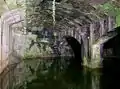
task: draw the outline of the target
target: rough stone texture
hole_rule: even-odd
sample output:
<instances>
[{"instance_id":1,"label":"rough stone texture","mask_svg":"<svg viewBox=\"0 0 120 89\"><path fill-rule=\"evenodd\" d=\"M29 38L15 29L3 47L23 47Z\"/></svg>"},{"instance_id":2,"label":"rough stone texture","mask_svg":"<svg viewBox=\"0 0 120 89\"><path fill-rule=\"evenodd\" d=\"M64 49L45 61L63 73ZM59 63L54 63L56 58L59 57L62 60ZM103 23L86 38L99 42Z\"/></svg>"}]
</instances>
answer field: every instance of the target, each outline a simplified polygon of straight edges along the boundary
<instances>
[{"instance_id":1,"label":"rough stone texture","mask_svg":"<svg viewBox=\"0 0 120 89\"><path fill-rule=\"evenodd\" d=\"M117 35L117 34L116 30L115 32L108 33L107 35L100 38L96 43L92 45L92 51L91 58L91 62L87 64L89 65L87 66L90 66L90 68L99 68L100 67L101 69L102 65L102 62L103 60L101 56L101 49L102 51L101 46L102 44L109 40ZM112 33L112 35L108 35L111 34Z\"/></svg>"},{"instance_id":2,"label":"rough stone texture","mask_svg":"<svg viewBox=\"0 0 120 89\"><path fill-rule=\"evenodd\" d=\"M76 27L78 25L83 25L88 24L95 21L103 18L106 17L104 13L101 10L100 12L96 9L90 5L89 4L89 3L79 0L73 0L75 1L71 0L63 0L60 2L56 2L56 8L55 12L56 14L55 16L56 20L55 29L62 30L60 29L65 29L65 30L70 27ZM29 8L26 8L26 12L27 24L30 31L31 29L31 27L38 26L43 26L49 28L53 28L53 24L52 11L52 1L49 0L47 1L42 2L41 0L38 4L40 5L36 5L34 1L32 0L27 0L26 2L27 4L25 5Z\"/></svg>"},{"instance_id":3,"label":"rough stone texture","mask_svg":"<svg viewBox=\"0 0 120 89\"><path fill-rule=\"evenodd\" d=\"M10 44L14 47L11 47L11 51L12 49L14 50L19 54L22 56L24 56L26 51L27 55L31 55L31 54L35 56L35 55L38 56L38 55L41 56L41 53L47 55L54 51L55 53L58 52L63 53L61 54L67 53L67 50L69 50L69 47L65 46L65 44L61 45L59 44L63 43L63 36L67 36L67 35L71 36L75 38L81 43L81 39L83 40L84 48L85 51L84 55L87 61L90 59L88 56L88 46L92 49L93 49L92 46L94 44L98 41L93 39L95 38L99 39L100 38L104 35L107 33L106 32L111 31L111 27L107 29L104 22L106 21L108 23L110 20L111 22L112 23L108 25L114 24L112 20L109 19L109 21L105 19L103 22L99 23L99 21L93 24L80 26L79 25L75 25L76 27L71 28L67 26L66 25L67 29L66 28L62 28L60 32L60 30L56 31L57 30L52 30L51 29L52 34L51 37L48 36L51 34L49 31L51 30L48 27L46 30L38 27L39 28L32 28L33 30L31 35L27 33L31 33L30 32L26 32L26 36L25 33L24 35L22 31L24 31L23 28L19 28L23 26L23 23L22 25L18 24L23 22L16 23L12 22L10 22L15 24L16 25L12 25L10 29L12 32L13 30L12 38L11 40L12 44ZM29 51L28 49L30 45L32 40L35 41L32 43L34 43L31 47L31 48ZM55 46L52 50L51 49L50 43L51 41L52 45L56 45ZM90 47L88 43L88 38L90 38ZM34 46L37 44L35 43L40 43L40 47L38 46ZM95 32L95 30L98 28L99 30L99 32ZM47 42L48 43L47 45L43 44ZM36 29L41 29L38 31L36 31ZM19 13L17 14L21 16L21 14ZM104 32L101 31L103 31L103 30L107 30ZM38 36L39 36L37 40L36 37ZM20 19L16 19L19 21L20 21ZM97 55L99 56L99 51ZM101 36L100 34L102 32L102 35ZM96 25L100 25L98 27ZM86 62L87 64L85 65L88 65L88 63ZM39 50L38 49L41 49L41 51ZM52 37L53 35L53 38L50 38ZM43 47L44 45L45 49ZM47 50L47 51L44 50L48 49ZM56 37L55 35L56 32ZM100 35L96 35L97 34L98 34ZM57 47L57 49L55 48L56 47ZM46 52L48 53L43 53ZM95 59L98 60L100 59ZM13 12L15 12L14 10ZM111 25L113 26L115 25ZM60 49L61 47L62 49ZM48 50L49 48L50 50ZM63 51L61 50L63 49ZM8 29L9 31L9 28Z\"/></svg>"},{"instance_id":4,"label":"rough stone texture","mask_svg":"<svg viewBox=\"0 0 120 89\"><path fill-rule=\"evenodd\" d=\"M100 44L97 45L97 44L93 45L92 44L92 49L91 62L90 67L93 68L97 68L101 67L102 59L101 61L100 50Z\"/></svg>"},{"instance_id":5,"label":"rough stone texture","mask_svg":"<svg viewBox=\"0 0 120 89\"><path fill-rule=\"evenodd\" d=\"M1 16L1 32L3 29L3 35L4 35L2 40L4 40L3 44L1 45L3 56L2 54L2 59L6 59L7 58L9 53L14 50L18 54L22 56L29 55L39 56L48 55L53 53L69 55L70 54L72 54L68 51L71 50L69 46L64 43L62 46L61 43L63 43L63 36L69 35L75 38L81 43L81 38L83 41L85 53L84 54L84 59L86 59L86 63L84 64L88 65L89 61L93 62L89 56L91 56L94 51L92 52L93 49L99 39L109 31L111 31L114 26L114 18L110 18L105 15L102 11L98 11L98 10L87 3L81 1L75 0L65 1L64 3L60 3L56 2L56 13L55 18L56 16L56 22L55 27L53 27L52 8L52 2L48 0L49 1L44 2L40 1L38 5L37 2L27 0L25 4L26 4L26 8L12 10L6 13ZM51 37L51 39L48 35L50 30L53 33ZM32 42L32 39L34 44L28 49ZM49 31L45 31L46 30L42 28L47 28ZM99 57L99 50L96 55ZM32 33L32 35L28 34L26 34L30 32ZM22 4L19 3L20 8ZM54 32L56 32L56 36L55 37ZM24 33L25 29L26 30L28 31ZM93 26L91 26L91 23L93 23ZM11 35L9 34L14 33ZM27 10L26 11L26 12L23 11ZM23 20L25 21L20 21ZM98 20L97 22L95 21ZM53 48L51 47L54 46ZM98 60L100 59L95 59Z\"/></svg>"},{"instance_id":6,"label":"rough stone texture","mask_svg":"<svg viewBox=\"0 0 120 89\"><path fill-rule=\"evenodd\" d=\"M7 4L8 5L2 6L0 6L1 7L5 9L0 10L0 14L2 13L0 21L0 38L3 34L2 43L3 42L2 46L0 43L0 48L2 48L2 52L0 49L0 54L2 53L0 60L0 68L5 68L5 67L8 63L7 59L11 60L9 61L10 64L19 62L21 60L17 60L15 61L10 59L15 59L9 57L9 53L15 54L13 55L18 57L17 58L17 59L21 58L21 56L29 55L36 56L45 56L54 52L58 52L58 51L63 55L64 53L64 56L69 55L74 53L70 53L71 49L63 39L63 36L68 35L69 35L75 38L81 43L81 39L83 40L85 50L84 61L84 65L89 67L94 68L100 67L101 63L100 54L100 44L101 44L106 40L110 39L112 37L107 37L104 41L104 37L102 38L103 35L107 35L108 33L107 32L112 30L114 26L114 19L112 19L108 17L105 24L103 18L107 16L103 13L104 12L99 11L87 3L82 2L78 2L78 0L73 0L67 1L69 0L64 0L65 3L60 3L56 2L56 23L54 28L53 28L52 7L52 2L48 0L48 1L44 3L40 6L42 0L37 0L37 2L29 1L27 3L22 3L25 1L23 0L17 0L17 4L16 5L16 0L10 0L13 1L9 3L8 0L6 0ZM53 41L57 41L55 43L48 39L50 37L39 37L40 39L38 40L41 46L40 48L38 47L36 43L37 43L36 37L38 36L35 31L38 30L41 32L43 27L46 28L50 29L54 34L54 30L57 30L57 39L53 38ZM16 76L19 75L24 72L20 72L19 69L23 68L23 65L18 65L16 69L15 70L11 72L11 74L15 73L17 74L12 76L16 79L12 81L17 81L18 84L22 78L25 78L21 76ZM45 45L44 43L48 43L46 42L51 43L50 42L56 46L53 49L50 44ZM26 28L28 32L33 34L26 34L28 35L23 34L23 30L24 32ZM4 84L9 84L5 81L8 79L8 75L7 75L3 78L5 78ZM94 23L95 26L90 29L89 25L91 24L89 23ZM32 40L33 40L35 44L29 49ZM26 22L28 23L24 25L21 20L24 20L23 23ZM4 1L0 1L1 5L2 3L6 4L5 3ZM15 9L7 12L5 11L11 10L9 9ZM96 22L96 20L99 20L102 19L101 21ZM43 35L47 35L43 31ZM14 8L21 8L22 6L22 9L17 9ZM24 18L26 13L26 19ZM2 35L1 33L3 29L3 33ZM87 44L89 40L90 44ZM24 7L25 5L26 4L27 7ZM15 4L12 6L10 5ZM91 56L91 58L88 57ZM11 6L10 8L8 7ZM13 33L12 35L10 34ZM0 41L1 43L1 38ZM62 45L60 44L63 43ZM89 49L90 46L90 51Z\"/></svg>"},{"instance_id":7,"label":"rough stone texture","mask_svg":"<svg viewBox=\"0 0 120 89\"><path fill-rule=\"evenodd\" d=\"M26 49L28 49L32 38L33 40L37 37L34 35L23 35L19 33L18 34L16 33L15 32L13 37L14 41L13 48L14 46L13 50L14 50L22 56L24 56ZM38 50L35 51L34 49L33 54L34 55L37 53L34 53Z\"/></svg>"},{"instance_id":8,"label":"rough stone texture","mask_svg":"<svg viewBox=\"0 0 120 89\"><path fill-rule=\"evenodd\" d=\"M18 12L21 10L19 9L15 10L17 9L14 10L11 12L4 13L1 17L0 22L1 22L0 26L1 24L0 29L0 34L1 32L0 39L0 43L1 41L0 48L1 50L0 51L1 55L0 53L0 64L1 62L0 66L2 69L9 63L7 59L8 59L10 54L11 54L11 49L12 51L11 47L12 43L11 36L10 37L11 33L10 28L9 28L11 24L15 24L14 23L19 21L24 18L22 18L22 16L20 20L19 15L23 14ZM14 18L10 15L14 14ZM17 20L12 20L15 19Z\"/></svg>"}]
</instances>

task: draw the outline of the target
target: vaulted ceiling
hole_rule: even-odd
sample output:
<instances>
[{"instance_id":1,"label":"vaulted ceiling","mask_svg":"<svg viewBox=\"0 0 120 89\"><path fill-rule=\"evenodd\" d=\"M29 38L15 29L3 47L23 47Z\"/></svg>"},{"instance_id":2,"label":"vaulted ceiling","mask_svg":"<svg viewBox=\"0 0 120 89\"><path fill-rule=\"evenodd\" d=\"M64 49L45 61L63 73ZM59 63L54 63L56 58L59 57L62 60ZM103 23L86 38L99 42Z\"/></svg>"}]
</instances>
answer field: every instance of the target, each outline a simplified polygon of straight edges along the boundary
<instances>
[{"instance_id":1,"label":"vaulted ceiling","mask_svg":"<svg viewBox=\"0 0 120 89\"><path fill-rule=\"evenodd\" d=\"M80 25L88 24L95 20L98 20L100 16L101 18L105 17L105 16L104 12L100 11L92 6L92 4L95 4L102 3L107 0L100 0L102 1L98 0L55 0L58 1L62 1L60 2L56 2L56 19L57 25L61 26L65 25L69 26L77 24ZM30 17L31 22L32 22L32 24L36 24L35 23L39 25L41 24L42 21L43 23L45 19L47 23L51 23L51 21L53 21L48 19L52 19L52 0L45 0L43 1L46 1L45 2L41 4L41 3L43 0L26 0L24 1L29 1L27 2L35 4L32 6L29 6L26 8L30 10L28 12L28 13ZM0 15L5 12L15 8L19 8L20 4L24 0L0 0ZM43 7L43 8L36 11L37 12L32 12L30 9L34 9L33 11L35 10L36 7L41 7L39 8ZM31 27L35 25L32 25L31 24L30 22ZM41 14L41 18L40 16ZM87 2L84 2L85 1Z\"/></svg>"}]
</instances>

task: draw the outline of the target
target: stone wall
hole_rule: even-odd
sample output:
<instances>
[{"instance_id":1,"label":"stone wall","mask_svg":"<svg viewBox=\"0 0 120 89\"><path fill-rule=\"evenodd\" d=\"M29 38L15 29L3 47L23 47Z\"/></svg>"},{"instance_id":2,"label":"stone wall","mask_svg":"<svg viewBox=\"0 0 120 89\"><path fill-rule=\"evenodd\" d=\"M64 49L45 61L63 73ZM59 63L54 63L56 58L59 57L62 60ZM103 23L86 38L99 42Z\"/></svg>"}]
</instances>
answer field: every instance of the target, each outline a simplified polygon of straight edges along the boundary
<instances>
[{"instance_id":1,"label":"stone wall","mask_svg":"<svg viewBox=\"0 0 120 89\"><path fill-rule=\"evenodd\" d=\"M101 19L100 21L94 21L94 19L96 20L96 17L87 16L87 14L83 13L82 12L77 10L74 6L75 5L71 6L71 3L77 4L75 3L77 2L69 2L69 4L64 6L60 4L56 4L57 9L56 12L56 19L58 20L54 28L52 22L53 22L52 15L52 8L51 2L47 2L42 4L48 5L48 7L43 6L40 6L32 0L28 0L26 3L26 11L25 13L23 9L20 9L12 10L6 13L1 16L1 33L3 30L3 34L1 34L2 40L1 51L2 55L1 59L6 59L11 52L14 51L21 56L43 56L50 55L57 52L63 54L67 52L66 50L70 49L70 47L68 46L62 45L64 46L59 47L62 42L63 36L68 35L69 35L75 38L81 43L81 38L83 41L85 53L84 58L87 62L93 60L89 60L91 59L94 52L94 44L99 43L98 40L109 31L113 28L114 24L114 19L108 17L104 20L105 19ZM48 35L49 31L53 32L52 33L51 39ZM57 35L55 36L54 34L54 30L56 30ZM46 28L48 29L47 31L42 28ZM63 51L61 52L61 48L62 48ZM42 1L38 2L40 3L41 2L42 3ZM78 8L82 8L84 7L80 7ZM65 10L62 8L66 8ZM93 22L93 24L89 23ZM61 18L65 18L63 19L62 20ZM90 9L93 10L93 9L94 8ZM60 16L62 17L58 18ZM92 21L90 20L93 19Z\"/></svg>"},{"instance_id":2,"label":"stone wall","mask_svg":"<svg viewBox=\"0 0 120 89\"><path fill-rule=\"evenodd\" d=\"M0 45L1 43L0 47L1 53L0 55L1 59L0 57L0 62L1 64L0 65L2 69L0 69L2 71L3 68L8 64L8 60L6 59L9 59L9 55L11 55L12 48L11 50L12 45L11 32L10 27L11 25L20 21L23 19L22 13L20 9L15 9L15 10L7 12L3 14L2 15L0 21L1 22L0 26L1 24L0 29L0 34L1 32L0 41L1 39L0 43L1 41Z\"/></svg>"}]
</instances>

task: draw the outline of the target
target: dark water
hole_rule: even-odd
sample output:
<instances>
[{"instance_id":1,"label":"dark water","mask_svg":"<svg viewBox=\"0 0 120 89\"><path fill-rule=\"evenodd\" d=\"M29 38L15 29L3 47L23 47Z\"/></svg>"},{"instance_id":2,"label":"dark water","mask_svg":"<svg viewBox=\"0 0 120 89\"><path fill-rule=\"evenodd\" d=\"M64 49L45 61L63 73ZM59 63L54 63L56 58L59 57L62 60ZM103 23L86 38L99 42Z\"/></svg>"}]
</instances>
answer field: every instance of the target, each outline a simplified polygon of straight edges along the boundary
<instances>
[{"instance_id":1,"label":"dark water","mask_svg":"<svg viewBox=\"0 0 120 89\"><path fill-rule=\"evenodd\" d=\"M120 89L120 59L118 58L110 58L104 59L103 63L103 68L98 70L92 70L85 68L84 69L81 65L82 61L81 53L82 47L82 42L80 45L79 42L77 40L71 37L66 37L66 39L68 43L71 47L74 53L75 57L76 58L63 58L61 61L61 58L54 58L54 60L51 66L47 68L43 68L43 70L38 70L36 74L37 76L37 78L32 80L31 82L27 82L26 87L25 89L110 89ZM115 46L115 45L110 46L109 43L105 46L108 48L109 46L113 48L114 48L114 49L116 56L119 56L119 46L119 42L115 41L114 41L110 43L112 44L113 43L118 44L115 48ZM22 88L20 89L24 89L25 88ZM46 61L45 64L47 64ZM79 48L79 52L78 50ZM44 73L43 71L44 69ZM119 37L118 38L119 40ZM67 61L64 61L65 60Z\"/></svg>"},{"instance_id":2,"label":"dark water","mask_svg":"<svg viewBox=\"0 0 120 89\"><path fill-rule=\"evenodd\" d=\"M59 64L57 61L51 65L53 67L49 67L45 73L41 73L39 70L37 73L37 78L32 80L32 81L27 83L26 85L26 89L111 89L109 88L116 89L120 89L120 82L119 75L120 77L119 69L120 71L119 63L120 63L119 59L113 59L115 60L110 59L112 60L107 60L103 62L104 68L99 70L92 70L85 68L81 67L79 63L75 63L72 61L73 63L69 65L65 68L63 70L61 69L60 68ZM54 59L57 60L58 60L58 58ZM71 60L75 60L74 58ZM24 88L19 88L22 89Z\"/></svg>"}]
</instances>

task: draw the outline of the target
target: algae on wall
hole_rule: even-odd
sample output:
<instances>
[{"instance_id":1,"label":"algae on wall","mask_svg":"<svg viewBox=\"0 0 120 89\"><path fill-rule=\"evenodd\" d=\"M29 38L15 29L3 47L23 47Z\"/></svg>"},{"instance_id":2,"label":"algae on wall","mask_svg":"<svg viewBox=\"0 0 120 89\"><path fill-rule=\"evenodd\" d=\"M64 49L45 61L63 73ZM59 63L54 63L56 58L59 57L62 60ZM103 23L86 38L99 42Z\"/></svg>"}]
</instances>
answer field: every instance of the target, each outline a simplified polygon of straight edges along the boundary
<instances>
[{"instance_id":1,"label":"algae on wall","mask_svg":"<svg viewBox=\"0 0 120 89\"><path fill-rule=\"evenodd\" d=\"M120 26L120 5L119 7L120 2L116 2L116 0L114 1L109 1L105 3L103 5L99 5L96 7L103 11L105 12L103 13L105 13L112 16L116 16L116 26L114 27L116 27ZM118 3L119 3L119 4L118 5Z\"/></svg>"}]
</instances>

